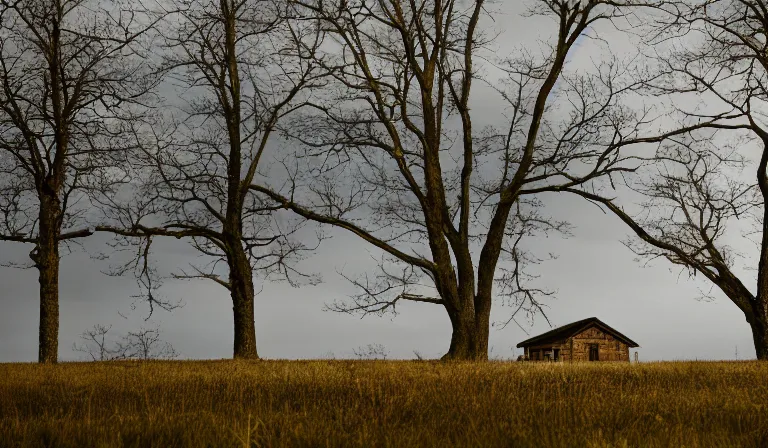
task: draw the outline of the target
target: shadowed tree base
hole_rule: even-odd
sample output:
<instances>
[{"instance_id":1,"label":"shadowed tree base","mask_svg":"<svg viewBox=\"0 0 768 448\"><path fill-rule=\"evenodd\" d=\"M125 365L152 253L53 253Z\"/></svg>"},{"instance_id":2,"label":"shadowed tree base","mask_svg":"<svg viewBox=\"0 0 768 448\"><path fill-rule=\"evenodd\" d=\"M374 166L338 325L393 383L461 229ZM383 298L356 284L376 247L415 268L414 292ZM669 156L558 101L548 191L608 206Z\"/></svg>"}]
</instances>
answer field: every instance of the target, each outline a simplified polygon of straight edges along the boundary
<instances>
[{"instance_id":1,"label":"shadowed tree base","mask_svg":"<svg viewBox=\"0 0 768 448\"><path fill-rule=\"evenodd\" d=\"M58 358L59 305L58 300L58 291L57 284L58 272L47 272L54 269L40 270L40 309L39 332L39 345L38 362L46 364L56 363Z\"/></svg>"},{"instance_id":2,"label":"shadowed tree base","mask_svg":"<svg viewBox=\"0 0 768 448\"><path fill-rule=\"evenodd\" d=\"M452 317L453 330L450 347L448 352L440 358L441 360L472 361L488 361L489 319L480 317L475 319L475 321L463 320L457 317Z\"/></svg>"},{"instance_id":3,"label":"shadowed tree base","mask_svg":"<svg viewBox=\"0 0 768 448\"><path fill-rule=\"evenodd\" d=\"M763 361L768 361L768 324L764 323L750 322L751 329L752 329L754 345L757 359Z\"/></svg>"},{"instance_id":4,"label":"shadowed tree base","mask_svg":"<svg viewBox=\"0 0 768 448\"><path fill-rule=\"evenodd\" d=\"M233 357L237 359L259 359L256 343L254 317L254 305L253 296L249 299L245 299L233 307L234 317L234 344Z\"/></svg>"},{"instance_id":5,"label":"shadowed tree base","mask_svg":"<svg viewBox=\"0 0 768 448\"><path fill-rule=\"evenodd\" d=\"M235 321L235 333L233 357L236 359L260 359L257 350L255 336L255 328L253 322L253 318L251 317L250 322L250 326L246 323L238 322L237 318Z\"/></svg>"},{"instance_id":6,"label":"shadowed tree base","mask_svg":"<svg viewBox=\"0 0 768 448\"><path fill-rule=\"evenodd\" d=\"M232 242L233 249L229 255L230 277L230 290L233 303L234 331L234 344L233 357L237 359L258 359L255 331L254 312L254 305L255 295L254 291L251 266L248 261L245 252L241 250L239 239Z\"/></svg>"}]
</instances>

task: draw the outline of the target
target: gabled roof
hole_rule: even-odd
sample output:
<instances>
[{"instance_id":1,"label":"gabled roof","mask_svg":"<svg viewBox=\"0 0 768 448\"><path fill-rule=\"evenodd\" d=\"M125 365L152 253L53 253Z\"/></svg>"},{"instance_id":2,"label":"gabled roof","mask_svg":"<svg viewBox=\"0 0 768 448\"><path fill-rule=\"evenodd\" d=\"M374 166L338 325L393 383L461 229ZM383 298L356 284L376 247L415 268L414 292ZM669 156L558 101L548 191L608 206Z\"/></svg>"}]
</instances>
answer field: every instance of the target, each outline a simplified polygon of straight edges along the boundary
<instances>
[{"instance_id":1,"label":"gabled roof","mask_svg":"<svg viewBox=\"0 0 768 448\"><path fill-rule=\"evenodd\" d=\"M595 326L612 335L626 344L630 347L639 347L639 345L627 337L601 321L595 317L585 319L562 326L532 338L523 341L517 345L518 348L526 346L541 344L562 340L573 336L590 327Z\"/></svg>"}]
</instances>

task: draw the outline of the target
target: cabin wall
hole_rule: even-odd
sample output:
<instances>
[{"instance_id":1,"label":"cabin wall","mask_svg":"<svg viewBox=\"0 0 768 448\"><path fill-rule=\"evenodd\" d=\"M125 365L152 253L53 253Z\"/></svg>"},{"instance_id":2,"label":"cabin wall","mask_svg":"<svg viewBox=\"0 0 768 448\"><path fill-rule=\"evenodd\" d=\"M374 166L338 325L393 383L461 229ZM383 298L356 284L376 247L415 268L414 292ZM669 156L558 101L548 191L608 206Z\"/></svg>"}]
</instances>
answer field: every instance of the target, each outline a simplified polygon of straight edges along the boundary
<instances>
[{"instance_id":1,"label":"cabin wall","mask_svg":"<svg viewBox=\"0 0 768 448\"><path fill-rule=\"evenodd\" d=\"M543 361L543 355L545 350L554 352L555 349L559 350L559 357L558 361L563 361L563 354L564 346L561 341L561 343L551 343L540 345L535 345L524 348L524 355L526 359L538 361ZM533 351L538 351L538 359L535 359L533 355Z\"/></svg>"},{"instance_id":2,"label":"cabin wall","mask_svg":"<svg viewBox=\"0 0 768 448\"><path fill-rule=\"evenodd\" d=\"M555 349L559 349L559 360L564 362L575 361L589 361L589 352L591 344L598 344L598 351L599 361L622 361L629 362L630 358L628 346L623 342L606 333L595 327L591 327L575 335L567 340L544 344L530 346L525 348L525 357L529 359L533 359L530 355L530 350Z\"/></svg>"},{"instance_id":3,"label":"cabin wall","mask_svg":"<svg viewBox=\"0 0 768 448\"><path fill-rule=\"evenodd\" d=\"M572 355L574 361L589 361L589 352L591 344L597 344L599 353L599 361L624 361L629 362L629 349L626 344L620 341L609 334L602 331L599 328L593 327L585 330L578 334L573 336L573 351ZM568 359L571 360L571 354L569 349Z\"/></svg>"}]
</instances>

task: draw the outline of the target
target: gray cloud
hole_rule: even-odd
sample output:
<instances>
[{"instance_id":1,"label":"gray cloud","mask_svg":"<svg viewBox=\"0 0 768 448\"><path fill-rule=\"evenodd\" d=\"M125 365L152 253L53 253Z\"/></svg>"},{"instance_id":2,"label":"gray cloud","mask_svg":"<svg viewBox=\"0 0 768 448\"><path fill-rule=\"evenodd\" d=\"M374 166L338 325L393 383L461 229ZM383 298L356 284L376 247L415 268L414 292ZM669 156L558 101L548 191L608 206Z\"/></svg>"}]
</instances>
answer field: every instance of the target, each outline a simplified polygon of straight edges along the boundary
<instances>
[{"instance_id":1,"label":"gray cloud","mask_svg":"<svg viewBox=\"0 0 768 448\"><path fill-rule=\"evenodd\" d=\"M546 198L546 213L571 221L575 226L573 238L540 238L528 244L539 253L555 252L559 257L538 267L539 284L558 291L557 297L547 301L549 318L555 326L595 315L639 343L641 360L706 359L732 359L737 346L740 358L755 357L749 328L739 310L716 290L715 302L698 302L699 288L710 288L706 282L690 280L661 259L645 269L633 260L633 254L619 242L628 234L626 228L615 218L582 201L562 196ZM415 349L427 357L439 357L447 350L450 339L450 324L443 308L426 304L403 304L398 317L359 317L322 311L323 305L353 293L352 287L335 272L359 274L376 267L369 255L380 255L376 250L355 237L336 230L317 252L301 264L305 270L322 273L325 283L295 289L284 283L255 282L264 289L256 299L255 321L260 355L267 358L315 358L327 356L351 357L353 348L372 343L384 344L394 358L411 358ZM100 273L106 262L94 260L79 252L62 259L61 300L60 357L66 361L83 357L71 348L81 332L95 324L112 324L115 336L144 325L160 325L164 337L185 358L230 358L233 337L231 305L227 291L211 282L167 281L162 291L169 299L181 298L185 306L170 313L158 309L150 321L144 322L148 309L141 303L131 312L131 295L137 292L135 281L129 278L111 278ZM35 270L0 269L0 362L35 361L37 357L38 284ZM517 16L519 2L505 2L494 26L507 29L499 46L510 51L519 45L534 45L546 21ZM196 256L194 250L179 241L159 242L155 262L168 273ZM513 357L521 352L512 347L528 335L514 324L491 331L492 356ZM26 261L30 247L14 244L0 245L0 260ZM476 123L488 123L499 115L491 106L475 110ZM523 327L532 335L550 329L545 320L538 316L532 326ZM102 236L86 242L89 251L107 250ZM495 305L492 321L506 320L508 309ZM120 318L118 311L128 314L128 319Z\"/></svg>"},{"instance_id":2,"label":"gray cloud","mask_svg":"<svg viewBox=\"0 0 768 448\"><path fill-rule=\"evenodd\" d=\"M619 241L627 232L612 216L604 215L595 209L562 198L549 204L550 209L564 209L576 227L574 237L537 240L538 250L556 252L560 257L539 267L543 284L558 291L557 298L548 300L548 316L554 326L595 315L639 342L641 360L700 359L732 359L737 346L740 358L754 357L749 329L737 308L722 296L714 302L696 302L701 284L689 281L685 275L679 277L661 260L644 269L632 260L633 256ZM322 285L293 288L283 283L267 283L257 299L255 316L260 355L269 358L299 359L324 357L332 353L337 357L351 357L354 348L372 343L384 344L394 358L412 358L414 349L429 357L440 357L447 349L451 333L447 316L442 308L425 304L405 304L397 317L358 317L321 311L324 304L354 292L348 283L335 273L345 267L345 272L362 272L373 265L369 256L374 250L351 236L334 231L334 237L303 265L323 274L325 281ZM160 325L165 338L186 358L226 358L231 356L232 331L231 305L226 290L210 282L167 282L162 291L170 298L182 298L185 306L172 312L157 311L149 322L143 322L148 309L142 304L130 313L130 295L136 292L133 280L108 277L98 273L104 262L95 261L80 253L62 259L60 357L66 361L83 357L70 349L82 331L97 323L112 324L116 336L143 325ZM0 269L0 362L35 361L37 354L37 284L35 271ZM491 356L511 357L518 353L511 348L527 335L513 324L502 330L491 330ZM531 335L550 329L543 318L537 317L532 327L525 327ZM178 266L184 255L172 256L159 253L157 261ZM26 255L24 246L4 247L3 256ZM504 319L510 309L496 306L492 321ZM128 313L128 321L118 316L118 310Z\"/></svg>"}]
</instances>

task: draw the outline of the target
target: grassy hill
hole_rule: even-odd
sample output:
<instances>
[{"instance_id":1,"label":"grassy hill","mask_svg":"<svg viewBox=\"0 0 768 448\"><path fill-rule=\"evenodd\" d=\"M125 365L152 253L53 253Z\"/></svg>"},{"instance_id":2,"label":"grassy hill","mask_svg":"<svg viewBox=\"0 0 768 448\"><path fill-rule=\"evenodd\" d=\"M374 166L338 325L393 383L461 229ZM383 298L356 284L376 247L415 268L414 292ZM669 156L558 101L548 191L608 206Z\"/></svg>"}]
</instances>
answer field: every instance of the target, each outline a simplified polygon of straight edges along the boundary
<instances>
[{"instance_id":1,"label":"grassy hill","mask_svg":"<svg viewBox=\"0 0 768 448\"><path fill-rule=\"evenodd\" d=\"M66 363L53 366L30 364L0 364L0 447L55 446L78 447L125 446L134 447L221 446L318 447L331 446L385 447L505 446L528 447L768 447L768 362L707 362L552 364L490 362L481 364L401 361L160 361L154 362Z\"/></svg>"}]
</instances>

